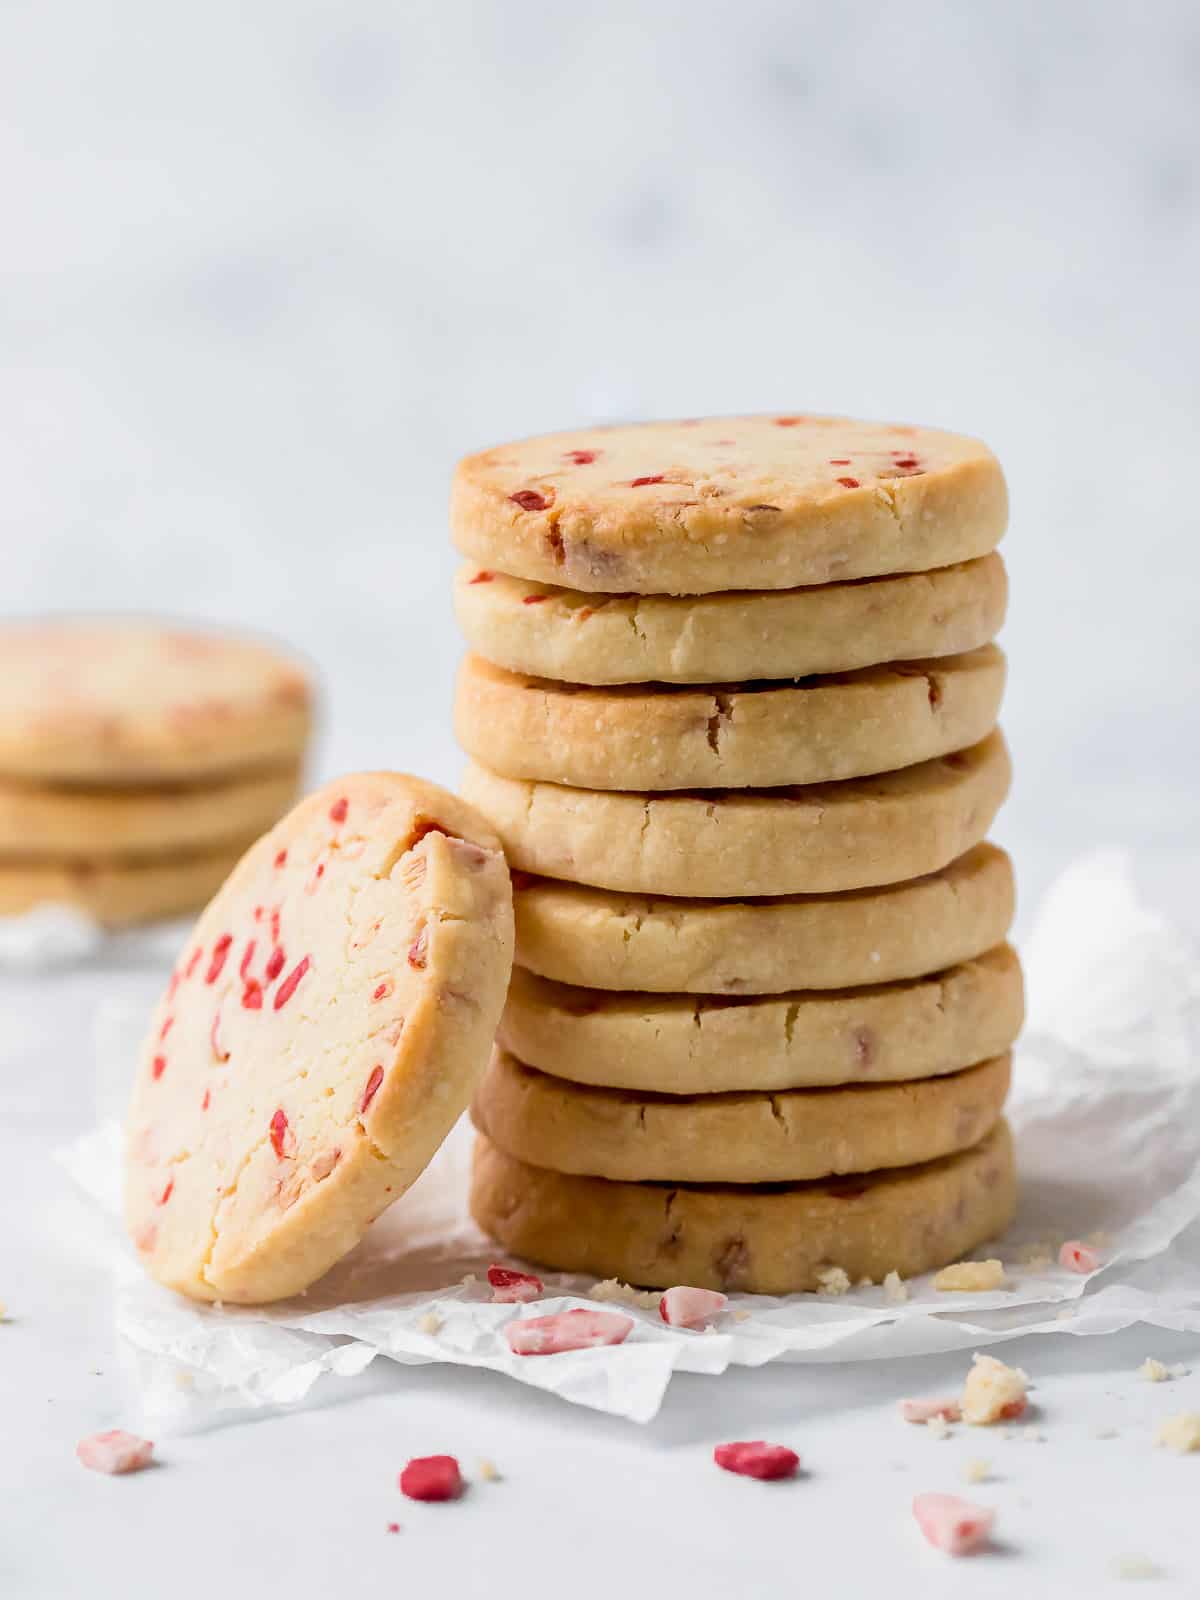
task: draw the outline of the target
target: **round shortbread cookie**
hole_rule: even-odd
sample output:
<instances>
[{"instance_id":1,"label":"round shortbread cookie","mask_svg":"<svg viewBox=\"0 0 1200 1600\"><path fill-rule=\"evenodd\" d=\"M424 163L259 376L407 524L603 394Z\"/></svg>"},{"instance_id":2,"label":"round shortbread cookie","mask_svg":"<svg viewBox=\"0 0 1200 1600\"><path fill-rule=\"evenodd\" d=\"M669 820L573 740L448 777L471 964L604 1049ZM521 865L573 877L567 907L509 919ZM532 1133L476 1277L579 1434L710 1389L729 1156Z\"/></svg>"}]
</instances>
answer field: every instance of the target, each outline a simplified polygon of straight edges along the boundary
<instances>
[{"instance_id":1,"label":"round shortbread cookie","mask_svg":"<svg viewBox=\"0 0 1200 1600\"><path fill-rule=\"evenodd\" d=\"M934 874L888 887L829 895L734 901L703 901L631 895L517 873L514 882L517 962L536 973L566 983L607 990L713 994L776 994L797 989L836 989L921 976L977 956L1005 939L1013 918L1015 895L1011 861L1003 851L985 841Z\"/></svg>"},{"instance_id":2,"label":"round shortbread cookie","mask_svg":"<svg viewBox=\"0 0 1200 1600\"><path fill-rule=\"evenodd\" d=\"M198 852L255 836L274 824L295 800L300 786L300 769L294 766L277 771L252 773L193 786L136 786L109 789L46 785L0 778L0 858L16 861L43 858L150 858Z\"/></svg>"},{"instance_id":3,"label":"round shortbread cookie","mask_svg":"<svg viewBox=\"0 0 1200 1600\"><path fill-rule=\"evenodd\" d=\"M371 1221L416 1179L465 1108L486 1061L511 967L512 923L508 871L495 837L467 805L430 784L396 773L346 777L309 797L250 850L200 920L154 1016L138 1072L128 1126L125 1206L129 1231L153 1277L194 1298L263 1303L303 1290L355 1244Z\"/></svg>"},{"instance_id":4,"label":"round shortbread cookie","mask_svg":"<svg viewBox=\"0 0 1200 1600\"><path fill-rule=\"evenodd\" d=\"M457 548L485 568L585 591L696 594L742 589L781 589L886 574L928 570L984 555L998 545L1007 521L1007 489L997 460L978 440L933 429L810 416L757 416L586 429L507 444L467 458L458 465L451 496L451 525Z\"/></svg>"},{"instance_id":5,"label":"round shortbread cookie","mask_svg":"<svg viewBox=\"0 0 1200 1600\"><path fill-rule=\"evenodd\" d=\"M947 1074L1007 1052L1019 1032L1025 1014L1022 975L1016 951L1004 944L979 957L925 978L853 989L742 998L614 992L565 986L515 968L498 1037L503 1047L531 1066L576 1082L656 1094L691 1095L751 1090L764 1092L868 1082L905 1081Z\"/></svg>"},{"instance_id":6,"label":"round shortbread cookie","mask_svg":"<svg viewBox=\"0 0 1200 1600\"><path fill-rule=\"evenodd\" d=\"M454 596L458 621L471 647L488 660L516 672L579 684L739 682L754 679L789 679L969 651L993 639L1004 623L1008 582L1000 555L994 555L926 572L781 591L738 592L697 596L597 595L516 578L466 563L456 573Z\"/></svg>"},{"instance_id":7,"label":"round shortbread cookie","mask_svg":"<svg viewBox=\"0 0 1200 1600\"><path fill-rule=\"evenodd\" d=\"M808 787L671 794L607 793L500 777L471 762L461 787L500 833L511 865L523 871L627 892L709 898L815 893L883 885L937 871L983 838L1008 789L1011 767L1006 745L998 730L969 749L888 774Z\"/></svg>"},{"instance_id":8,"label":"round shortbread cookie","mask_svg":"<svg viewBox=\"0 0 1200 1600\"><path fill-rule=\"evenodd\" d=\"M877 666L799 683L715 686L704 690L663 686L585 687L514 674L471 654L464 659L458 681L454 723L460 744L478 763L503 776L600 790L639 791L780 786L828 782L895 770L974 745L994 727L1005 680L1005 657L997 647L989 644L967 654L914 663Z\"/></svg>"},{"instance_id":9,"label":"round shortbread cookie","mask_svg":"<svg viewBox=\"0 0 1200 1600\"><path fill-rule=\"evenodd\" d=\"M999 1119L1009 1087L1011 1059L1005 1055L941 1077L887 1084L796 1090L773 1094L748 1092L687 1098L648 1095L582 1085L540 1072L498 1050L473 1099L473 1123L496 1147L529 1164L561 1172L629 1181L748 1184L801 1181L915 1165L946 1156L975 1145Z\"/></svg>"},{"instance_id":10,"label":"round shortbread cookie","mask_svg":"<svg viewBox=\"0 0 1200 1600\"><path fill-rule=\"evenodd\" d=\"M117 928L194 913L203 907L230 874L251 838L241 844L209 853L137 861L96 859L62 863L40 861L16 862L0 859L0 917L19 915L45 904L73 907L104 927Z\"/></svg>"},{"instance_id":11,"label":"round shortbread cookie","mask_svg":"<svg viewBox=\"0 0 1200 1600\"><path fill-rule=\"evenodd\" d=\"M480 1136L476 1142L469 1204L476 1222L513 1255L561 1270L651 1287L686 1284L729 1292L779 1294L820 1289L823 1275L838 1267L855 1283L865 1278L878 1282L893 1270L905 1279L957 1261L1006 1229L1016 1208L1016 1176L1010 1131L1003 1120L973 1149L921 1166L799 1185L746 1186L633 1183L561 1174L519 1162Z\"/></svg>"},{"instance_id":12,"label":"round shortbread cookie","mask_svg":"<svg viewBox=\"0 0 1200 1600\"><path fill-rule=\"evenodd\" d=\"M255 642L145 621L89 618L6 625L0 633L0 773L51 780L113 784L199 778L246 768L278 766L299 759L311 725L311 691L305 672L277 650Z\"/></svg>"}]
</instances>

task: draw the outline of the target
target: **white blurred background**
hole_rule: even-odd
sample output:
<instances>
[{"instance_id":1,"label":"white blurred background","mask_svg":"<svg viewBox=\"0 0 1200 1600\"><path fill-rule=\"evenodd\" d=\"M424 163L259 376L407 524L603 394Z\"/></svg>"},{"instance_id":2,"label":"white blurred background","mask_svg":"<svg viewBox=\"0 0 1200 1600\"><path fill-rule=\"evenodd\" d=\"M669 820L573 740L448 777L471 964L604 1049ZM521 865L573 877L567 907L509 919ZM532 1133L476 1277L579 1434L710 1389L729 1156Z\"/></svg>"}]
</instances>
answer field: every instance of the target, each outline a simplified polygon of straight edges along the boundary
<instances>
[{"instance_id":1,"label":"white blurred background","mask_svg":"<svg viewBox=\"0 0 1200 1600\"><path fill-rule=\"evenodd\" d=\"M328 688L324 768L400 764L452 782L458 766L448 718L457 642L448 601L447 480L456 456L514 435L598 420L744 410L827 410L933 423L983 435L1006 463L1012 492L1009 728L1019 780L999 835L1019 851L1027 908L1057 862L1090 843L1132 843L1147 875L1199 926L1200 851L1196 844L1200 376L1200 9L1190 0L974 0L964 3L615 3L214 0L203 6L9 2L0 9L1 228L0 505L3 610L150 609L268 629L318 662Z\"/></svg>"}]
</instances>

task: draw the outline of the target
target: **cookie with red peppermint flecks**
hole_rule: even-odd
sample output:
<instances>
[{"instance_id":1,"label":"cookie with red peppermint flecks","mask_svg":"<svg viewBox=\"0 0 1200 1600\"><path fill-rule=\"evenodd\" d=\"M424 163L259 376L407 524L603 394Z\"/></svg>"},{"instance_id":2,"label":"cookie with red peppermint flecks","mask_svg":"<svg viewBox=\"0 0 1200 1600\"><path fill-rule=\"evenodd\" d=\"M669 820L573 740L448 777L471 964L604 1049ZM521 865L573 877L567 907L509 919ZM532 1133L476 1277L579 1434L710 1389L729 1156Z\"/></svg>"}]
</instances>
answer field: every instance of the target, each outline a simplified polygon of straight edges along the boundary
<instances>
[{"instance_id":1,"label":"cookie with red peppermint flecks","mask_svg":"<svg viewBox=\"0 0 1200 1600\"><path fill-rule=\"evenodd\" d=\"M392 772L345 777L310 796L250 849L199 920L151 1021L128 1118L125 1200L128 1230L148 1271L161 1282L194 1298L261 1304L307 1287L360 1240L369 1223L413 1183L464 1109L486 1062L510 974L513 934L509 873L496 836L468 804L424 781Z\"/></svg>"},{"instance_id":2,"label":"cookie with red peppermint flecks","mask_svg":"<svg viewBox=\"0 0 1200 1600\"><path fill-rule=\"evenodd\" d=\"M457 467L451 498L451 524L457 549L486 569L586 592L699 595L728 590L779 589L936 568L985 555L998 544L1007 523L1007 492L1001 468L990 450L978 440L937 429L795 413L588 428L503 445L466 458Z\"/></svg>"}]
</instances>

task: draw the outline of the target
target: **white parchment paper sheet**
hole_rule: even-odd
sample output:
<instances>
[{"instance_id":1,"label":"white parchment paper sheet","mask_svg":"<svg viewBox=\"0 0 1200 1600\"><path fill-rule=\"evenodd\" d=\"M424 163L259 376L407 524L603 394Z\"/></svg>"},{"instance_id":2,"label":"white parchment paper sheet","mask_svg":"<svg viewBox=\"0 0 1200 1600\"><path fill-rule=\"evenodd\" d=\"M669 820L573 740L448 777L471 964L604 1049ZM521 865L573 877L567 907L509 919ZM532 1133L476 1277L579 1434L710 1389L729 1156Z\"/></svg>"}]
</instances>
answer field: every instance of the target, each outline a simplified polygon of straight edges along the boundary
<instances>
[{"instance_id":1,"label":"white parchment paper sheet","mask_svg":"<svg viewBox=\"0 0 1200 1600\"><path fill-rule=\"evenodd\" d=\"M205 1425L255 1409L304 1402L324 1373L354 1376L380 1356L405 1364L444 1362L487 1368L581 1404L642 1422L654 1417L674 1371L712 1374L778 1359L828 1361L970 1349L1033 1332L1103 1333L1141 1322L1176 1330L1200 1330L1200 1227L1200 1140L1200 960L1195 950L1135 898L1128 862L1110 853L1077 862L1051 887L1025 951L1031 1009L1010 1114L1017 1135L1023 1194L1018 1220L996 1249L1009 1267L1010 1287L989 1294L938 1295L926 1279L912 1281L907 1302L892 1304L879 1287L836 1296L736 1296L711 1332L668 1329L651 1306L630 1306L636 1325L625 1345L542 1358L514 1357L501 1334L505 1323L531 1309L491 1304L483 1273L496 1254L464 1212L470 1131L460 1126L416 1187L377 1223L360 1246L305 1296L268 1309L194 1306L148 1281L118 1228L120 1135L115 1113L126 1091L146 1010L107 1009L98 1027L98 1094L107 1117L57 1157L90 1201L110 1217L118 1328L137 1354L147 1416L158 1427ZM1102 1268L1090 1276L1021 1265L1024 1246L1103 1233ZM533 1315L589 1303L590 1281L551 1273Z\"/></svg>"}]
</instances>

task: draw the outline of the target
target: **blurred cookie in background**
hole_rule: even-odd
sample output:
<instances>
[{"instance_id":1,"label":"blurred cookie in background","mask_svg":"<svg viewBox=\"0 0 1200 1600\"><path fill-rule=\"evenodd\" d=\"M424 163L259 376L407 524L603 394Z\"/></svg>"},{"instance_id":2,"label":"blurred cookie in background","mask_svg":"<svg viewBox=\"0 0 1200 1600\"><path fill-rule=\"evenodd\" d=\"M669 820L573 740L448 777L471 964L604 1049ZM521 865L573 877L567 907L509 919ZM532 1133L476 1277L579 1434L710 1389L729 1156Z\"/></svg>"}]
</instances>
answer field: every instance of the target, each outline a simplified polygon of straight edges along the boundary
<instances>
[{"instance_id":1,"label":"blurred cookie in background","mask_svg":"<svg viewBox=\"0 0 1200 1600\"><path fill-rule=\"evenodd\" d=\"M0 915L16 915L44 903L68 904L107 926L123 926L194 911L210 897L245 848L287 810L299 792L312 724L313 692L309 675L285 651L255 641L150 620L79 618L11 623L0 629Z\"/></svg>"}]
</instances>

